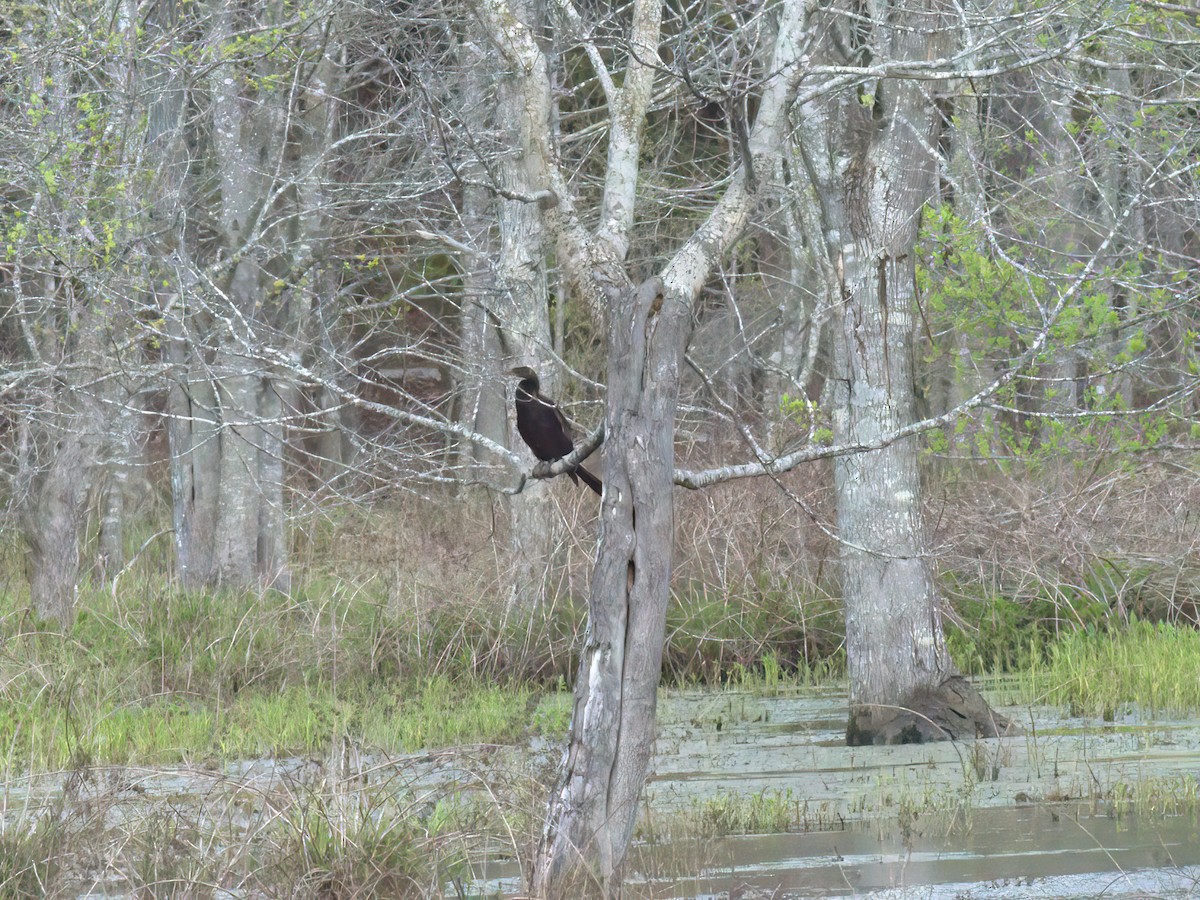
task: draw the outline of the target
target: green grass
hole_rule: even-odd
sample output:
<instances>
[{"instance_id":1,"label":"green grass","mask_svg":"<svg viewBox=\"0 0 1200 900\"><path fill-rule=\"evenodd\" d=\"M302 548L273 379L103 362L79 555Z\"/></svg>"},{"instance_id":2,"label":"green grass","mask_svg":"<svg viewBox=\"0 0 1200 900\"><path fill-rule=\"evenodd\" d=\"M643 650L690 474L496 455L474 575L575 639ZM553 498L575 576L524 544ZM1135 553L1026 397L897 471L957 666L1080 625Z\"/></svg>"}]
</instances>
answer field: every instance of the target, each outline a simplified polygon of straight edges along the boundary
<instances>
[{"instance_id":1,"label":"green grass","mask_svg":"<svg viewBox=\"0 0 1200 900\"><path fill-rule=\"evenodd\" d=\"M498 680L461 663L448 664L387 636L402 624L367 593L332 590L291 598L280 595L199 594L165 591L130 594L118 599L97 591L86 598L75 625L65 634L36 629L11 600L0 614L0 755L7 770L50 770L83 763L143 763L315 752L346 733L378 749L395 752L475 742L513 742L526 733L539 687L521 679Z\"/></svg>"},{"instance_id":2,"label":"green grass","mask_svg":"<svg viewBox=\"0 0 1200 900\"><path fill-rule=\"evenodd\" d=\"M959 669L968 674L998 674L1027 672L1048 662L1051 646L1080 632L1116 630L1135 618L1151 622L1187 623L1186 609L1194 608L1195 575L1169 566L1151 567L1123 564L1110 559L1095 559L1067 582L1059 578L1029 576L1010 595L989 591L976 581L954 573L944 573L940 585L952 610L946 626L947 645Z\"/></svg>"},{"instance_id":3,"label":"green grass","mask_svg":"<svg viewBox=\"0 0 1200 900\"><path fill-rule=\"evenodd\" d=\"M515 616L502 603L447 582L437 589L370 579L360 584L329 577L312 577L292 594L181 590L143 572L122 579L119 590L82 590L75 623L64 633L34 622L19 593L0 595L0 767L10 771L43 771L84 764L162 763L318 752L345 734L383 752L404 752L458 744L517 742L533 728L562 733L569 718L569 704L539 709L538 697L568 689L586 617L586 604L563 599L529 617ZM692 592L673 601L664 666L665 684L734 686L766 690L838 677L841 656L821 657L816 634L836 635L836 624L815 626L814 622L836 618L826 603L817 610L800 599L777 591L732 597Z\"/></svg>"},{"instance_id":4,"label":"green grass","mask_svg":"<svg viewBox=\"0 0 1200 900\"><path fill-rule=\"evenodd\" d=\"M400 683L391 688L351 686L334 693L327 684L313 689L289 687L270 692L248 689L218 709L197 700L167 699L140 702L99 695L91 708L80 703L61 705L45 700L26 702L10 695L0 711L0 737L8 754L8 768L50 770L78 764L162 763L191 759L228 759L318 752L347 733L377 749L394 753L479 742L511 744L527 732L532 688L521 686L507 687L435 676L421 682Z\"/></svg>"},{"instance_id":5,"label":"green grass","mask_svg":"<svg viewBox=\"0 0 1200 900\"><path fill-rule=\"evenodd\" d=\"M715 837L730 835L783 833L794 830L801 830L807 823L807 802L793 795L792 789L782 790L768 790L747 794L721 794L711 799L694 804L692 812L697 832L700 836Z\"/></svg>"},{"instance_id":6,"label":"green grass","mask_svg":"<svg viewBox=\"0 0 1200 900\"><path fill-rule=\"evenodd\" d=\"M761 680L767 687L783 681L812 684L838 679L844 675L844 622L838 601L827 593L792 590L746 578L720 591L700 583L691 583L676 591L668 610L663 666L665 684L673 686L720 685Z\"/></svg>"},{"instance_id":7,"label":"green grass","mask_svg":"<svg viewBox=\"0 0 1200 900\"><path fill-rule=\"evenodd\" d=\"M456 812L441 801L423 815L390 798L371 795L346 803L343 797L318 794L302 798L283 817L282 838L273 849L277 859L291 863L300 876L295 887L318 896L360 896L419 897L436 895L449 877L466 872L466 853L460 842L454 841Z\"/></svg>"},{"instance_id":8,"label":"green grass","mask_svg":"<svg viewBox=\"0 0 1200 900\"><path fill-rule=\"evenodd\" d=\"M688 808L664 814L655 814L650 807L643 809L634 837L649 844L662 844L697 839L709 839L735 835L776 834L844 827L846 821L829 802L815 803L796 795L789 789L766 789L755 792L724 792L704 800L693 800Z\"/></svg>"},{"instance_id":9,"label":"green grass","mask_svg":"<svg viewBox=\"0 0 1200 900\"><path fill-rule=\"evenodd\" d=\"M399 753L457 744L518 742L531 730L559 734L570 717L569 699L539 700L566 691L573 680L587 605L563 598L530 616L515 616L476 580L447 578L432 586L418 578L309 576L293 594L182 591L152 572L134 569L116 590L85 589L75 623L65 634L37 626L17 591L0 596L0 765L9 771L48 770L86 763L149 763L314 753L347 735L373 749ZM1045 589L1022 601L986 596L970 585L948 585L960 626L948 628L947 642L964 672L1015 672L1028 687L1022 696L1104 716L1135 702L1152 714L1200 711L1200 639L1193 630L1135 623L1127 629L1114 628L1108 586L1116 577L1095 582L1064 608L1061 591ZM731 580L722 591L693 581L677 589L668 610L663 685L731 687L764 694L840 679L845 671L842 622L836 599L827 593L800 594L777 580Z\"/></svg>"},{"instance_id":10,"label":"green grass","mask_svg":"<svg viewBox=\"0 0 1200 900\"><path fill-rule=\"evenodd\" d=\"M1200 632L1188 624L1142 621L1133 616L1127 626L1114 611L1119 604L1106 586L1113 582L1097 575L1087 580L1088 589L1042 586L1033 597L1020 601L1002 597L982 597L968 587L952 584L947 591L953 599L956 618L970 626L948 625L946 642L959 669L970 674L1013 674L1017 685L1015 702L1058 705L1075 714L1113 718L1119 710L1136 707L1147 715L1183 715L1200 711ZM1150 579L1130 577L1121 583L1141 585ZM1158 607L1175 605L1160 598Z\"/></svg>"},{"instance_id":11,"label":"green grass","mask_svg":"<svg viewBox=\"0 0 1200 900\"><path fill-rule=\"evenodd\" d=\"M1097 803L1098 808L1106 814L1119 817L1136 816L1170 817L1188 815L1195 816L1200 809L1200 781L1193 776L1182 775L1165 777L1147 776L1128 782L1116 783Z\"/></svg>"},{"instance_id":12,"label":"green grass","mask_svg":"<svg viewBox=\"0 0 1200 900\"><path fill-rule=\"evenodd\" d=\"M1193 714L1200 711L1200 631L1190 627L1134 621L1126 628L1103 630L1093 628L1066 633L1048 647L1046 661L1032 666L1029 684L1030 699L1065 707L1075 714L1101 716L1111 720L1120 710L1135 706L1149 716Z\"/></svg>"},{"instance_id":13,"label":"green grass","mask_svg":"<svg viewBox=\"0 0 1200 900\"><path fill-rule=\"evenodd\" d=\"M256 787L233 779L216 781L197 795L181 794L166 804L125 802L120 784L93 780L85 803L63 795L46 808L11 809L0 835L0 898L73 897L96 892L96 872L103 871L106 891L120 885L133 896L213 896L216 884L233 894L260 897L438 897L451 879L469 880L472 852L484 846L503 846L513 838L507 810L483 797L464 801L455 794L426 785L416 792L391 779L369 780L357 769L344 778L287 781Z\"/></svg>"}]
</instances>

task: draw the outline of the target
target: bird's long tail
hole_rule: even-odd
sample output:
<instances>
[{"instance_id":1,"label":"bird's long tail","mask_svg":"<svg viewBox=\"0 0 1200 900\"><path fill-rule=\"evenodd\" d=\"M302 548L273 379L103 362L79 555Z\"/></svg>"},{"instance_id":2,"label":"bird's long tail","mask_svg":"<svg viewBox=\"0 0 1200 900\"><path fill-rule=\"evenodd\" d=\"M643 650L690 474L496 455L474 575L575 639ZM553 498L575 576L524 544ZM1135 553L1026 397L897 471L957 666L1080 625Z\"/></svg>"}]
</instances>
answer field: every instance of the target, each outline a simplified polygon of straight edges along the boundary
<instances>
[{"instance_id":1,"label":"bird's long tail","mask_svg":"<svg viewBox=\"0 0 1200 900\"><path fill-rule=\"evenodd\" d=\"M602 481L581 465L574 470L582 480L598 495L602 495Z\"/></svg>"}]
</instances>

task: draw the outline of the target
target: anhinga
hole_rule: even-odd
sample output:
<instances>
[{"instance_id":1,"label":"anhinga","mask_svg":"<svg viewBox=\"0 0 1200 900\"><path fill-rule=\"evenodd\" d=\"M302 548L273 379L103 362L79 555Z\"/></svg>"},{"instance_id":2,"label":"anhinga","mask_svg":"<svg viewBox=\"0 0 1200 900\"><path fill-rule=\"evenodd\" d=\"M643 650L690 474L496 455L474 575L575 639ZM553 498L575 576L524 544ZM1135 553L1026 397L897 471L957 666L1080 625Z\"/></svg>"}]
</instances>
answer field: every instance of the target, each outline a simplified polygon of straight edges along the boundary
<instances>
[{"instance_id":1,"label":"anhinga","mask_svg":"<svg viewBox=\"0 0 1200 900\"><path fill-rule=\"evenodd\" d=\"M554 402L540 393L540 383L537 373L531 368L523 366L510 370L520 378L516 391L516 407L517 429L522 438L539 460L551 462L567 455L574 449L574 443L568 423ZM602 482L580 464L566 472L576 484L580 479L599 495L602 491Z\"/></svg>"}]
</instances>

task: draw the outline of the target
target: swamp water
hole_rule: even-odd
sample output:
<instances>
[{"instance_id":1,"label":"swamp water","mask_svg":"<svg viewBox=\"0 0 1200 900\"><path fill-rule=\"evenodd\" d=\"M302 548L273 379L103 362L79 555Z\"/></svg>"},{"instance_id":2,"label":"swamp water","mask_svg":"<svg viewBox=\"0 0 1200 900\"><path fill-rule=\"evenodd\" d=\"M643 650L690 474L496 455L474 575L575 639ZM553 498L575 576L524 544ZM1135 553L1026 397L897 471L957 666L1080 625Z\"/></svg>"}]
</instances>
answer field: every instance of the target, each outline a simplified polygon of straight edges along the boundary
<instances>
[{"instance_id":1,"label":"swamp water","mask_svg":"<svg viewBox=\"0 0 1200 900\"><path fill-rule=\"evenodd\" d=\"M1200 722L1066 719L1050 709L999 707L1023 726L1024 734L975 742L852 748L844 746L845 694L838 689L772 697L749 694L675 693L661 703L659 736L630 883L635 896L762 898L850 896L957 898L1200 897ZM685 817L693 829L718 831L763 820L789 823L793 832L705 838L671 836L671 823ZM489 867L477 888L517 891L516 871Z\"/></svg>"},{"instance_id":2,"label":"swamp water","mask_svg":"<svg viewBox=\"0 0 1200 900\"><path fill-rule=\"evenodd\" d=\"M655 758L630 867L628 896L764 898L847 896L959 898L1200 897L1200 721L1066 719L1050 709L999 706L1023 726L1024 734L983 741L912 746L847 748L843 742L845 696L839 690L813 690L768 696L730 692L664 693ZM328 759L255 760L218 767L96 767L85 772L24 778L9 776L0 787L0 828L21 829L48 815L94 817L102 834L161 817L173 830L202 835L214 854L228 853L276 825L310 797L333 796L340 808L325 813L353 818L363 796L398 798L389 813L425 813L445 797L493 798L534 785L538 804L558 749L543 742L531 748L463 748L401 758L361 756L347 743ZM500 897L520 891L520 872L509 847L472 863L473 878L446 887L450 896ZM81 895L128 896L128 886L98 865ZM1002 705L1004 685L993 684L987 694ZM246 896L235 888L217 896ZM763 832L728 837L731 831Z\"/></svg>"}]
</instances>

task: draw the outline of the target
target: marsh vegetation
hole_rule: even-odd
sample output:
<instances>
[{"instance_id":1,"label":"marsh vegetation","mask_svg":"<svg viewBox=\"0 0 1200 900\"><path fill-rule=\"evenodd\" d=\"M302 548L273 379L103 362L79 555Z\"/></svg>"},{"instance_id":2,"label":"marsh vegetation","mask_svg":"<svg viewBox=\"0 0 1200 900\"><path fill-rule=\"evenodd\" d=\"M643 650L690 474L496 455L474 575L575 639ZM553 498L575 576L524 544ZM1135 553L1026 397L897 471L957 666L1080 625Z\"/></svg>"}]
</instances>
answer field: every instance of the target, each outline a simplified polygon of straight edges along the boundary
<instances>
[{"instance_id":1,"label":"marsh vegetation","mask_svg":"<svg viewBox=\"0 0 1200 900\"><path fill-rule=\"evenodd\" d=\"M200 895L426 896L516 889L539 832L541 812L571 711L569 684L585 615L569 598L527 617L513 614L488 581L505 577L489 547L489 520L446 521L445 506L413 499L391 516L352 511L309 532L301 549L310 567L291 592L188 591L158 582L153 545L124 576L116 590L99 585L80 595L80 614L66 633L40 627L14 588L0 613L0 746L4 747L1 886L7 897L138 891ZM997 675L982 682L991 701L1024 725L1023 737L912 749L904 758L842 747L845 666L838 606L787 534L770 525L755 535L737 523L690 530L670 611L663 667L663 714L649 794L635 834L634 870L661 890L711 869L736 835L846 832L833 843L926 839L939 830L968 838L979 810L1034 806L1150 821L1195 821L1197 735L1188 723L1200 714L1200 638L1188 616L1192 597L1162 590L1163 572L1078 583L1023 580L1025 593L988 599L948 572L950 645L962 670ZM573 548L558 575L567 587L587 571L582 548ZM1169 747L1173 763L1149 763ZM726 548L721 567L709 548Z\"/></svg>"},{"instance_id":2,"label":"marsh vegetation","mask_svg":"<svg viewBox=\"0 0 1200 900\"><path fill-rule=\"evenodd\" d=\"M1089 802L1118 816L1192 809L1187 779L1109 779L1092 747L1169 759L1188 732L1145 722L1196 716L1200 572L1200 217L1197 16L1179 3L1042 0L1021 7L933 0L576 3L571 0L0 0L0 896L98 894L331 896L461 894L493 886L478 866L512 866L496 883L555 900L621 892L634 836L647 872L704 868L680 842L737 841L737 832L885 822L912 844L937 815L968 831L987 790L1007 804ZM723 776L709 749L733 747L749 772L778 754L786 770L712 791ZM535 381L563 415L530 428ZM682 808L663 794L675 766L691 759L696 777L675 779ZM819 803L815 761L840 798ZM570 490L586 453L593 493Z\"/></svg>"}]
</instances>

